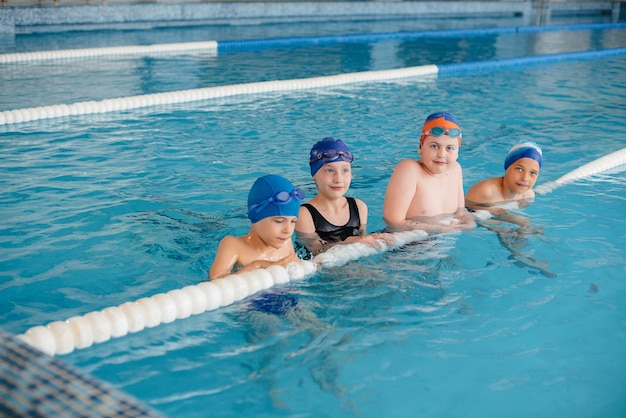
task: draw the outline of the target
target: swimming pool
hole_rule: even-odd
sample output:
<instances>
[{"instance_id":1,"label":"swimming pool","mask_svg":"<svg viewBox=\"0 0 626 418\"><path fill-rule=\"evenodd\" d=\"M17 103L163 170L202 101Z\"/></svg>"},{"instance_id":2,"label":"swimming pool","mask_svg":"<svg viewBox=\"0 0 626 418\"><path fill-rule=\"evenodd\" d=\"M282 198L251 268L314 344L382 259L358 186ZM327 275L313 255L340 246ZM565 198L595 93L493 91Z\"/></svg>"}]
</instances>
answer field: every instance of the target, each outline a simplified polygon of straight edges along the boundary
<instances>
[{"instance_id":1,"label":"swimming pool","mask_svg":"<svg viewBox=\"0 0 626 418\"><path fill-rule=\"evenodd\" d=\"M79 350L61 358L130 393L169 416L228 416L236 412L259 416L621 416L625 410L624 301L626 178L618 169L553 190L523 211L543 233L515 243L521 251L548 265L555 278L518 263L491 232L481 229L427 241L319 272L314 277L273 289L296 298L299 304L284 316L269 315L250 308L246 301ZM414 132L428 113L445 108L458 116L466 135L460 155L467 187L487 175L498 175L508 146L520 139L533 139L543 146L545 159L539 183L550 181L585 163L624 147L626 76L624 56L513 67L492 71L236 97L161 107L1 126L2 242L0 290L3 328L18 335L28 328L203 281L221 236L246 232L245 201L251 182L263 172L283 173L311 195L314 190L306 165L309 146L326 135L346 140L356 155L352 192L370 206L369 231L382 229L382 199L386 182L397 161L415 153ZM581 38L588 49L624 47L626 40L623 28L454 39L454 45L425 61L424 51L442 50L427 42L391 41L353 46L338 45L231 52L202 60L194 56L142 60L136 72L110 75L106 67L128 68L127 59L74 61L68 76L66 63L21 64L1 96L2 110L30 106L38 102L59 103L182 88L250 81L263 63L289 60L288 64L264 72L266 78L287 78L414 65L468 61L580 50ZM30 87L25 81L46 72L59 73L57 86ZM77 78L96 63L103 72L88 79Z\"/></svg>"}]
</instances>

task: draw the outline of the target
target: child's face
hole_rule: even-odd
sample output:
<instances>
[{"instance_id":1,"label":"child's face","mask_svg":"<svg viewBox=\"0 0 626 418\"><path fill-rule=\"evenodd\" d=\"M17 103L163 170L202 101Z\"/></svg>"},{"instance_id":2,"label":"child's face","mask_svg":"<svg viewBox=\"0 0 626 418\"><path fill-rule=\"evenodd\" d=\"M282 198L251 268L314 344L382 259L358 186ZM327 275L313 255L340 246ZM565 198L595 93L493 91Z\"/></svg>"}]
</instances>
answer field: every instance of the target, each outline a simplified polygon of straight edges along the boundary
<instances>
[{"instance_id":1,"label":"child's face","mask_svg":"<svg viewBox=\"0 0 626 418\"><path fill-rule=\"evenodd\" d=\"M504 187L516 193L521 194L526 192L531 189L537 181L540 170L538 162L530 158L521 158L509 166L504 175Z\"/></svg>"},{"instance_id":2,"label":"child's face","mask_svg":"<svg viewBox=\"0 0 626 418\"><path fill-rule=\"evenodd\" d=\"M285 244L292 245L291 239L293 234L297 218L294 216L272 216L263 219L253 224L255 231L265 244L274 248L278 249L282 248Z\"/></svg>"},{"instance_id":3,"label":"child's face","mask_svg":"<svg viewBox=\"0 0 626 418\"><path fill-rule=\"evenodd\" d=\"M326 164L314 175L314 180L319 193L328 196L342 196L346 193L350 186L352 178L351 165L349 162L341 161Z\"/></svg>"},{"instance_id":4,"label":"child's face","mask_svg":"<svg viewBox=\"0 0 626 418\"><path fill-rule=\"evenodd\" d=\"M451 138L445 134L437 137L433 136L426 137L418 152L421 156L421 161L426 167L430 171L434 174L446 172L451 164L457 160L459 148L457 138Z\"/></svg>"}]
</instances>

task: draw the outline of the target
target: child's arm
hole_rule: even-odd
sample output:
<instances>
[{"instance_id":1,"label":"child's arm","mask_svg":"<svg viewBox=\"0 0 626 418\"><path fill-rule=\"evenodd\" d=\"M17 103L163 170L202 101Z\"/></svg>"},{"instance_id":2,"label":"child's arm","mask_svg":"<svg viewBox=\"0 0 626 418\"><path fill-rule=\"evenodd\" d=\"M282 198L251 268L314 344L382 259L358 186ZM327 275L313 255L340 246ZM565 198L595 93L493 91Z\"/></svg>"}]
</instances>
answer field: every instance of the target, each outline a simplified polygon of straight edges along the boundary
<instances>
[{"instance_id":1,"label":"child's arm","mask_svg":"<svg viewBox=\"0 0 626 418\"><path fill-rule=\"evenodd\" d=\"M298 260L298 258L294 251L293 253L286 256L281 259L276 261L262 260L256 260L252 262L247 264L237 271L237 273L259 269L269 267L273 265L279 265L284 266L290 263Z\"/></svg>"},{"instance_id":2,"label":"child's arm","mask_svg":"<svg viewBox=\"0 0 626 418\"><path fill-rule=\"evenodd\" d=\"M231 273L239 257L238 244L237 238L232 236L226 236L221 240L213 263L209 271L209 278L211 280L223 277Z\"/></svg>"},{"instance_id":3,"label":"child's arm","mask_svg":"<svg viewBox=\"0 0 626 418\"><path fill-rule=\"evenodd\" d=\"M359 228L359 236L363 236L367 235L366 229L367 231L368 213L368 208L366 204L362 200L354 198L359 212L360 225Z\"/></svg>"},{"instance_id":4,"label":"child's arm","mask_svg":"<svg viewBox=\"0 0 626 418\"><path fill-rule=\"evenodd\" d=\"M466 204L463 186L462 170L459 180L457 208L453 216L458 220L460 230L465 230L472 229L476 227L476 223L474 218L469 212L466 208Z\"/></svg>"},{"instance_id":5,"label":"child's arm","mask_svg":"<svg viewBox=\"0 0 626 418\"><path fill-rule=\"evenodd\" d=\"M469 213L469 211L464 207L459 207L453 216L458 220L458 228L461 230L465 230L472 229L476 227L476 221L473 215Z\"/></svg>"},{"instance_id":6,"label":"child's arm","mask_svg":"<svg viewBox=\"0 0 626 418\"><path fill-rule=\"evenodd\" d=\"M416 190L416 179L417 175L415 172L414 162L410 160L405 160L400 162L394 171L389 181L385 195L383 211L383 218L385 222L390 228L399 230L406 229L407 225L407 214Z\"/></svg>"}]
</instances>

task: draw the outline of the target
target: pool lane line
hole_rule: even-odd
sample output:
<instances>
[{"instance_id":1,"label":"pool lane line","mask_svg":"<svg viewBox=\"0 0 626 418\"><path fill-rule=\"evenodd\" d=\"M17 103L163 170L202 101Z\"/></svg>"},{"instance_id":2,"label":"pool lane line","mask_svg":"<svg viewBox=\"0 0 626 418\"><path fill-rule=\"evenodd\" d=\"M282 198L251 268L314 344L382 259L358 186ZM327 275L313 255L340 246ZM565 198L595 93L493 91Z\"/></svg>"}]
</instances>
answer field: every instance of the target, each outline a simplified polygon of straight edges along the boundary
<instances>
[{"instance_id":1,"label":"pool lane line","mask_svg":"<svg viewBox=\"0 0 626 418\"><path fill-rule=\"evenodd\" d=\"M327 45L343 43L364 43L388 40L403 40L485 36L507 34L566 31L589 30L626 29L626 22L600 23L545 26L524 26L466 29L459 29L424 31L390 32L367 34L353 34L299 37L213 41L146 45L60 50L37 51L20 53L0 54L0 64L7 64L45 60L55 60L96 57L134 55L177 55L182 53L204 51L214 52L239 51L252 50L290 46L308 46Z\"/></svg>"},{"instance_id":2,"label":"pool lane line","mask_svg":"<svg viewBox=\"0 0 626 418\"><path fill-rule=\"evenodd\" d=\"M424 230L393 232L394 242L392 246L379 239L379 249L363 243L352 243L333 247L309 260L298 260L286 266L273 265L267 268L232 274L222 278L197 284L142 298L70 318L32 327L16 337L50 356L68 354L75 350L89 347L96 343L100 343L163 324L227 306L271 287L311 277L320 269L340 266L354 260L399 248L410 243L425 240L429 236Z\"/></svg>"},{"instance_id":3,"label":"pool lane line","mask_svg":"<svg viewBox=\"0 0 626 418\"><path fill-rule=\"evenodd\" d=\"M626 164L626 147L585 164L571 171L555 180L540 185L534 188L535 192L540 195L544 195L549 193L559 187L572 182L590 177L620 166Z\"/></svg>"},{"instance_id":4,"label":"pool lane line","mask_svg":"<svg viewBox=\"0 0 626 418\"><path fill-rule=\"evenodd\" d=\"M0 112L0 126L60 117L106 113L110 112L157 106L192 102L234 96L289 91L295 91L325 87L340 86L355 83L383 81L436 74L437 69L435 65L420 66L389 70L360 72L300 79L280 80L211 87L196 89L152 94L92 101L10 110Z\"/></svg>"},{"instance_id":5,"label":"pool lane line","mask_svg":"<svg viewBox=\"0 0 626 418\"><path fill-rule=\"evenodd\" d=\"M230 40L218 41L218 52L252 50L267 48L320 45L328 45L344 43L364 43L388 40L402 40L448 38L461 37L473 37L508 34L586 30L626 29L626 21L616 23L555 25L551 26L525 26L441 30L425 31L390 32L366 34L350 34L302 37L276 38L241 40Z\"/></svg>"},{"instance_id":6,"label":"pool lane line","mask_svg":"<svg viewBox=\"0 0 626 418\"><path fill-rule=\"evenodd\" d=\"M301 90L341 86L350 84L370 82L380 82L428 76L439 76L454 75L519 66L554 63L577 60L605 58L626 55L626 48L611 49L522 57L474 62L437 65L429 65L387 70L359 72L302 79L280 80L221 86L109 99L98 101L91 101L0 111L0 126L61 117L98 114L157 106L185 103L233 96Z\"/></svg>"},{"instance_id":7,"label":"pool lane line","mask_svg":"<svg viewBox=\"0 0 626 418\"><path fill-rule=\"evenodd\" d=\"M55 60L109 56L130 56L177 55L188 52L192 52L205 51L217 56L217 41L206 41L204 42L170 43L162 44L126 46L60 50L51 50L20 53L0 54L0 64L5 64L46 60Z\"/></svg>"},{"instance_id":8,"label":"pool lane line","mask_svg":"<svg viewBox=\"0 0 626 418\"><path fill-rule=\"evenodd\" d=\"M528 66L532 65L587 60L609 58L624 55L626 54L626 47L597 50L574 52L541 55L500 59L473 62L444 64L438 66L438 76L455 76L466 73L486 71L490 71L518 66Z\"/></svg>"}]
</instances>

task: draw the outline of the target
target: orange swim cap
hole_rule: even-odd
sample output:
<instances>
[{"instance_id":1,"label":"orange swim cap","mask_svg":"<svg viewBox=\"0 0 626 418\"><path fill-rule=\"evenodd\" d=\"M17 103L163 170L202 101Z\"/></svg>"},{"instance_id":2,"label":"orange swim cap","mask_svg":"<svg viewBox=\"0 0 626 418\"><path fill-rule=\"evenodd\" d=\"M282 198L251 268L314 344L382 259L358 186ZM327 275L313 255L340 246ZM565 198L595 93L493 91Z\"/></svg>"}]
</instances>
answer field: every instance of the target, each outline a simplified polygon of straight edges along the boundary
<instances>
[{"instance_id":1,"label":"orange swim cap","mask_svg":"<svg viewBox=\"0 0 626 418\"><path fill-rule=\"evenodd\" d=\"M461 129L455 117L447 112L438 112L432 114L427 117L423 126L420 138L420 147L421 147L425 139L429 134L432 128L439 127L446 129L444 130L453 129L459 129L458 141L458 145L461 146L462 133Z\"/></svg>"}]
</instances>

